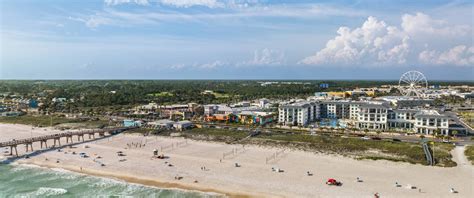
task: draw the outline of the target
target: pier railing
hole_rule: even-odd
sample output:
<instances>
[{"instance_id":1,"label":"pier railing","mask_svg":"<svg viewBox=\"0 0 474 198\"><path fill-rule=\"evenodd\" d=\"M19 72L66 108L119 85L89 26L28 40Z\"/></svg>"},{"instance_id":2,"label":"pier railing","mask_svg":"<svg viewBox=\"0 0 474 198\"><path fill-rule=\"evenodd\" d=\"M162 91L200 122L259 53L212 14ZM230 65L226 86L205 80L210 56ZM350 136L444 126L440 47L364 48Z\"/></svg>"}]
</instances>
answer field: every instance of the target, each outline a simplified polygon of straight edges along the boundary
<instances>
[{"instance_id":1,"label":"pier railing","mask_svg":"<svg viewBox=\"0 0 474 198\"><path fill-rule=\"evenodd\" d=\"M66 132L54 134L40 136L22 139L6 141L4 142L0 142L0 147L9 147L18 145L23 144L30 144L34 142L45 141L52 139L56 139L64 137L80 136L88 134L94 134L99 133L99 134L121 132L135 127L114 127L116 128L98 129L86 130L76 131Z\"/></svg>"}]
</instances>

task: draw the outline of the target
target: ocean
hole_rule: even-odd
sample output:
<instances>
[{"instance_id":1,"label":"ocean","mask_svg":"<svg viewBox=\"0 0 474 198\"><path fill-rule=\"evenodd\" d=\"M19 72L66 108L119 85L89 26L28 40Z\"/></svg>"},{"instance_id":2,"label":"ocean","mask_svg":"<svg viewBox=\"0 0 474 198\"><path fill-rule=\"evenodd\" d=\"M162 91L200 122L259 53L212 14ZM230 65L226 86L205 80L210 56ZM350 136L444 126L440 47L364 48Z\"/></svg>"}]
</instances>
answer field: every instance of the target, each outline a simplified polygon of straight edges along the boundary
<instances>
[{"instance_id":1,"label":"ocean","mask_svg":"<svg viewBox=\"0 0 474 198\"><path fill-rule=\"evenodd\" d=\"M174 189L163 189L136 184L132 184L120 180L96 177L68 171L63 169L52 169L40 167L32 165L16 165L0 164L0 198L9 197L23 197L27 198L42 197L97 197L104 198L141 197L146 198L150 197L171 198L205 198L224 197L218 194L206 193L194 191L189 191Z\"/></svg>"}]
</instances>

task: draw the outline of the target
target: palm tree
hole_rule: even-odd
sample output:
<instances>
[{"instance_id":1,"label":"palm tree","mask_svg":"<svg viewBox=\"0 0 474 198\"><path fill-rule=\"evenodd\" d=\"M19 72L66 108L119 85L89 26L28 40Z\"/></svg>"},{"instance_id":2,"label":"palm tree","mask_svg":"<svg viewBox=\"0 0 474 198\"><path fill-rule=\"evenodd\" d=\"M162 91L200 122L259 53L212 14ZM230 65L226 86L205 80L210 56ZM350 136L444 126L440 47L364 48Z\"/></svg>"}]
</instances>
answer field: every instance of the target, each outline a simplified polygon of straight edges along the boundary
<instances>
[{"instance_id":1,"label":"palm tree","mask_svg":"<svg viewBox=\"0 0 474 198\"><path fill-rule=\"evenodd\" d=\"M419 136L422 141L425 137L424 135L423 135L421 135Z\"/></svg>"},{"instance_id":2,"label":"palm tree","mask_svg":"<svg viewBox=\"0 0 474 198\"><path fill-rule=\"evenodd\" d=\"M453 130L452 132L452 136L455 137L457 137L455 136L459 133L458 132L457 130Z\"/></svg>"},{"instance_id":3,"label":"palm tree","mask_svg":"<svg viewBox=\"0 0 474 198\"><path fill-rule=\"evenodd\" d=\"M438 127L436 130L435 129L433 134L435 137L438 136L441 132L441 131Z\"/></svg>"}]
</instances>

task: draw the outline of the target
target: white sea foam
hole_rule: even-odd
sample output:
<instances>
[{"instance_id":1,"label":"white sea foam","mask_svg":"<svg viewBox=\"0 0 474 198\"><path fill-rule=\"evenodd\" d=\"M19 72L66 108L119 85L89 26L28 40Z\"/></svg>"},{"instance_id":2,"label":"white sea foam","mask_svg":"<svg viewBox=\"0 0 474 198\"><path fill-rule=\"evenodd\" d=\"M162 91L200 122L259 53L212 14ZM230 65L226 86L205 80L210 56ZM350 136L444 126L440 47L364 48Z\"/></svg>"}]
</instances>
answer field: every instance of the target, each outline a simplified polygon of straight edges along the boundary
<instances>
[{"instance_id":1,"label":"white sea foam","mask_svg":"<svg viewBox=\"0 0 474 198\"><path fill-rule=\"evenodd\" d=\"M119 186L126 186L127 184L126 182L121 180L115 179L105 178L101 177L92 176L90 177L96 179L100 180L94 183L90 184L91 187L102 187L102 188L106 187Z\"/></svg>"},{"instance_id":2,"label":"white sea foam","mask_svg":"<svg viewBox=\"0 0 474 198\"><path fill-rule=\"evenodd\" d=\"M54 174L55 175L63 179L74 179L80 177L80 174L75 172L60 168L51 168Z\"/></svg>"},{"instance_id":3,"label":"white sea foam","mask_svg":"<svg viewBox=\"0 0 474 198\"><path fill-rule=\"evenodd\" d=\"M14 172L21 171L31 169L37 169L42 167L36 165L30 164L11 164L14 165L12 169L10 170Z\"/></svg>"},{"instance_id":4,"label":"white sea foam","mask_svg":"<svg viewBox=\"0 0 474 198\"><path fill-rule=\"evenodd\" d=\"M36 191L35 195L40 196L47 196L62 195L67 193L68 191L65 189L59 188L55 188L41 187Z\"/></svg>"},{"instance_id":5,"label":"white sea foam","mask_svg":"<svg viewBox=\"0 0 474 198\"><path fill-rule=\"evenodd\" d=\"M65 169L59 168L52 168L50 169L57 172L66 173L76 173Z\"/></svg>"}]
</instances>

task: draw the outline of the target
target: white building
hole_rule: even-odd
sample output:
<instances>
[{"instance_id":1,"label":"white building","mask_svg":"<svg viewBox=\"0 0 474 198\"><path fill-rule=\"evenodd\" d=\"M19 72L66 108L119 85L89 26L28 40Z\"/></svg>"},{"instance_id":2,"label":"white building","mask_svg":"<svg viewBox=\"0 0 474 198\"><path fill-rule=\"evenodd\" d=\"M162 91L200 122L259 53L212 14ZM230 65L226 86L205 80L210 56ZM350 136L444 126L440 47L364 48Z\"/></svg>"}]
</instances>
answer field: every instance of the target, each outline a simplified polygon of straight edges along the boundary
<instances>
[{"instance_id":1,"label":"white building","mask_svg":"<svg viewBox=\"0 0 474 198\"><path fill-rule=\"evenodd\" d=\"M443 114L441 114L434 110L421 110L421 111L414 115L416 121L414 126L417 133L432 134L433 134L438 131L439 131L440 135L449 135L449 117Z\"/></svg>"},{"instance_id":2,"label":"white building","mask_svg":"<svg viewBox=\"0 0 474 198\"><path fill-rule=\"evenodd\" d=\"M360 108L358 121L357 124L358 128L362 129L383 130L387 129L388 128L387 123L387 118L389 107L385 104L387 103L364 103L366 104L362 104L358 107Z\"/></svg>"},{"instance_id":3,"label":"white building","mask_svg":"<svg viewBox=\"0 0 474 198\"><path fill-rule=\"evenodd\" d=\"M191 121L186 121L188 120L184 121L175 122L173 125L174 128L179 131L182 131L188 128L192 127L192 125L193 125Z\"/></svg>"},{"instance_id":4,"label":"white building","mask_svg":"<svg viewBox=\"0 0 474 198\"><path fill-rule=\"evenodd\" d=\"M388 124L389 128L393 129L402 130L406 130L410 131L414 130L414 126L416 121L415 116L416 112L417 113L421 111L417 109L393 109L395 110L390 110L388 114Z\"/></svg>"},{"instance_id":5,"label":"white building","mask_svg":"<svg viewBox=\"0 0 474 198\"><path fill-rule=\"evenodd\" d=\"M278 122L287 125L296 125L305 126L310 123L320 118L319 104L314 102L308 102L300 102L289 104L284 104L279 107L279 113Z\"/></svg>"}]
</instances>

